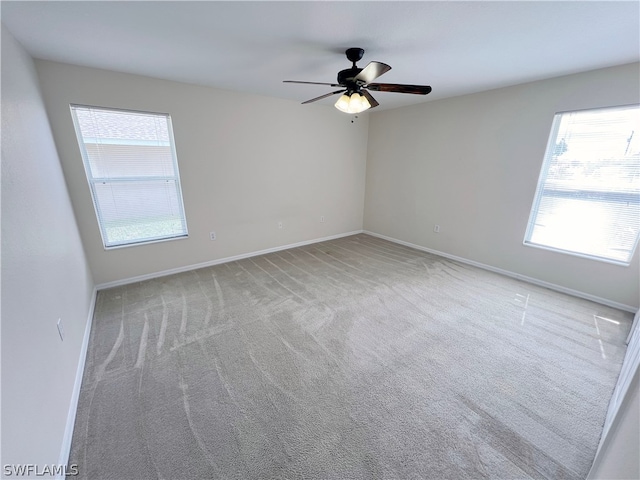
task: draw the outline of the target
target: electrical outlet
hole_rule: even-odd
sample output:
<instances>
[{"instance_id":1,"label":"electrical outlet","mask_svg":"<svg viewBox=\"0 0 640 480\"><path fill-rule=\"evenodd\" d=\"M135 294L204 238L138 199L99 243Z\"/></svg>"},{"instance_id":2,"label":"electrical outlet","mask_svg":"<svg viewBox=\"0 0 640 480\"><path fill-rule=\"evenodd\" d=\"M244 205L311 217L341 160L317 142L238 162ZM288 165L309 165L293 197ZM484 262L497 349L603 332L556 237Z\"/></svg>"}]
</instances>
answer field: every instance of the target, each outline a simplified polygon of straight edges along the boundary
<instances>
[{"instance_id":1,"label":"electrical outlet","mask_svg":"<svg viewBox=\"0 0 640 480\"><path fill-rule=\"evenodd\" d=\"M320 217L320 222L323 223L325 222L325 216L323 215L321 216Z\"/></svg>"},{"instance_id":2,"label":"electrical outlet","mask_svg":"<svg viewBox=\"0 0 640 480\"><path fill-rule=\"evenodd\" d=\"M59 318L57 322L57 327L61 341L64 341L64 329L61 320L61 318Z\"/></svg>"},{"instance_id":3,"label":"electrical outlet","mask_svg":"<svg viewBox=\"0 0 640 480\"><path fill-rule=\"evenodd\" d=\"M216 239L216 235L215 231L211 231L210 234L210 240L215 241Z\"/></svg>"},{"instance_id":4,"label":"electrical outlet","mask_svg":"<svg viewBox=\"0 0 640 480\"><path fill-rule=\"evenodd\" d=\"M281 221L279 222L278 223L278 228L281 229L283 228L283 222Z\"/></svg>"},{"instance_id":5,"label":"electrical outlet","mask_svg":"<svg viewBox=\"0 0 640 480\"><path fill-rule=\"evenodd\" d=\"M434 224L434 229L432 230L436 233L440 233L440 226L436 224L435 226Z\"/></svg>"}]
</instances>

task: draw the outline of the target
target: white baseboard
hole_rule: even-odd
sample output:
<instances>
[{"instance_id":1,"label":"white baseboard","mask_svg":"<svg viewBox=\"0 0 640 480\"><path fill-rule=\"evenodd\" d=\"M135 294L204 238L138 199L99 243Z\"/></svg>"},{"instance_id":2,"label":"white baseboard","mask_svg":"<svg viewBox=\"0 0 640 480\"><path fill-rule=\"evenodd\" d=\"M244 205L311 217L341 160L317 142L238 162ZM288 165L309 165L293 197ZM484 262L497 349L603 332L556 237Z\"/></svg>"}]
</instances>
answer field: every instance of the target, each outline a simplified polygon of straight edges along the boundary
<instances>
[{"instance_id":1,"label":"white baseboard","mask_svg":"<svg viewBox=\"0 0 640 480\"><path fill-rule=\"evenodd\" d=\"M79 356L74 385L62 444L58 465L67 465L69 458L79 399L86 360L88 347L97 297L97 288L94 287L91 300L83 339ZM56 480L63 480L67 477L63 474L56 475Z\"/></svg>"},{"instance_id":2,"label":"white baseboard","mask_svg":"<svg viewBox=\"0 0 640 480\"><path fill-rule=\"evenodd\" d=\"M202 268L221 264L275 252L312 244L358 234L363 232L363 230L358 230L325 237L284 245L238 255L186 266L152 273L104 283L96 286L97 290L115 287L143 281Z\"/></svg>"},{"instance_id":3,"label":"white baseboard","mask_svg":"<svg viewBox=\"0 0 640 480\"><path fill-rule=\"evenodd\" d=\"M548 282L485 264L432 249L408 242L369 231L364 230L363 233L399 244L430 253L496 273L520 280L556 291L574 296L632 313L636 313L638 309L634 307L586 293Z\"/></svg>"}]
</instances>

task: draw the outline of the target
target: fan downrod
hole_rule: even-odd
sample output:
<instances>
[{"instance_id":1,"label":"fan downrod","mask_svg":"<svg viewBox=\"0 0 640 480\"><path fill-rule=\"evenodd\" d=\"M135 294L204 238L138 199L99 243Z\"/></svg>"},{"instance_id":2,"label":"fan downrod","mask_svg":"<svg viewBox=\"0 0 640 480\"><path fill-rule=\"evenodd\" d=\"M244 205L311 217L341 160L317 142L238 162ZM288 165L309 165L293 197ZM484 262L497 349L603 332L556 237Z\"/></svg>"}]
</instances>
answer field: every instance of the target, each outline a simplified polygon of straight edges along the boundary
<instances>
[{"instance_id":1,"label":"fan downrod","mask_svg":"<svg viewBox=\"0 0 640 480\"><path fill-rule=\"evenodd\" d=\"M356 62L363 58L364 53L364 49L360 48L350 48L345 51L348 60L352 62L352 67L339 72L337 78L338 84L342 85L347 87L349 91L357 91L358 87L353 79L363 70L356 66Z\"/></svg>"}]
</instances>

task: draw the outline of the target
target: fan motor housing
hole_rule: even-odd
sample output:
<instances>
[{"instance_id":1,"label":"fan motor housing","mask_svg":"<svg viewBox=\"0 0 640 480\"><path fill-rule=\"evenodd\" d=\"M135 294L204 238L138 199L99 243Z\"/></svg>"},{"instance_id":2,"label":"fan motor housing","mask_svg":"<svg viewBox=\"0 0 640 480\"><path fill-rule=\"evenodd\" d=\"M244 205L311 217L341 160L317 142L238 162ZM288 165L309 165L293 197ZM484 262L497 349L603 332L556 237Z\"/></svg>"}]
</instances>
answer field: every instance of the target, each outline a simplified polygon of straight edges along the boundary
<instances>
[{"instance_id":1,"label":"fan motor housing","mask_svg":"<svg viewBox=\"0 0 640 480\"><path fill-rule=\"evenodd\" d=\"M350 84L356 84L354 79L363 69L355 67L357 68L352 68L343 70L338 73L337 80L340 85L350 86Z\"/></svg>"}]
</instances>

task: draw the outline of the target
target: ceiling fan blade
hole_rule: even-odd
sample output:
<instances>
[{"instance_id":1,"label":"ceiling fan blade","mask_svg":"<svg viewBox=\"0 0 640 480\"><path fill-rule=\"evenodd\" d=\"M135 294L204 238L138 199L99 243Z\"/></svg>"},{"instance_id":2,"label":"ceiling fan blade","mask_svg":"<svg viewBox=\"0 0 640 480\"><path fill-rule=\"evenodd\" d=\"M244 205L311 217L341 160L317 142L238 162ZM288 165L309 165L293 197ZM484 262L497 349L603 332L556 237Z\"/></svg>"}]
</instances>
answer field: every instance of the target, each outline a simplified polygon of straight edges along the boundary
<instances>
[{"instance_id":1,"label":"ceiling fan blade","mask_svg":"<svg viewBox=\"0 0 640 480\"><path fill-rule=\"evenodd\" d=\"M314 98L301 103L304 104L306 104L314 102L328 97L334 95L345 92L347 90L339 90Z\"/></svg>"},{"instance_id":2,"label":"ceiling fan blade","mask_svg":"<svg viewBox=\"0 0 640 480\"><path fill-rule=\"evenodd\" d=\"M356 74L355 81L359 80L367 84L388 71L392 68L388 65L380 62L372 61L357 75Z\"/></svg>"},{"instance_id":3,"label":"ceiling fan blade","mask_svg":"<svg viewBox=\"0 0 640 480\"><path fill-rule=\"evenodd\" d=\"M429 86L416 85L394 84L368 84L367 88L374 91L387 92L392 92L425 95L431 92L432 88Z\"/></svg>"},{"instance_id":4,"label":"ceiling fan blade","mask_svg":"<svg viewBox=\"0 0 640 480\"><path fill-rule=\"evenodd\" d=\"M333 83L322 83L318 82L298 81L294 81L286 80L282 82L285 83L290 83L303 84L322 85L336 87L342 86L341 85Z\"/></svg>"},{"instance_id":5,"label":"ceiling fan blade","mask_svg":"<svg viewBox=\"0 0 640 480\"><path fill-rule=\"evenodd\" d=\"M366 97L368 101L371 106L371 108L373 108L379 105L379 104L374 98L366 89L362 89L361 91L362 95Z\"/></svg>"}]
</instances>

